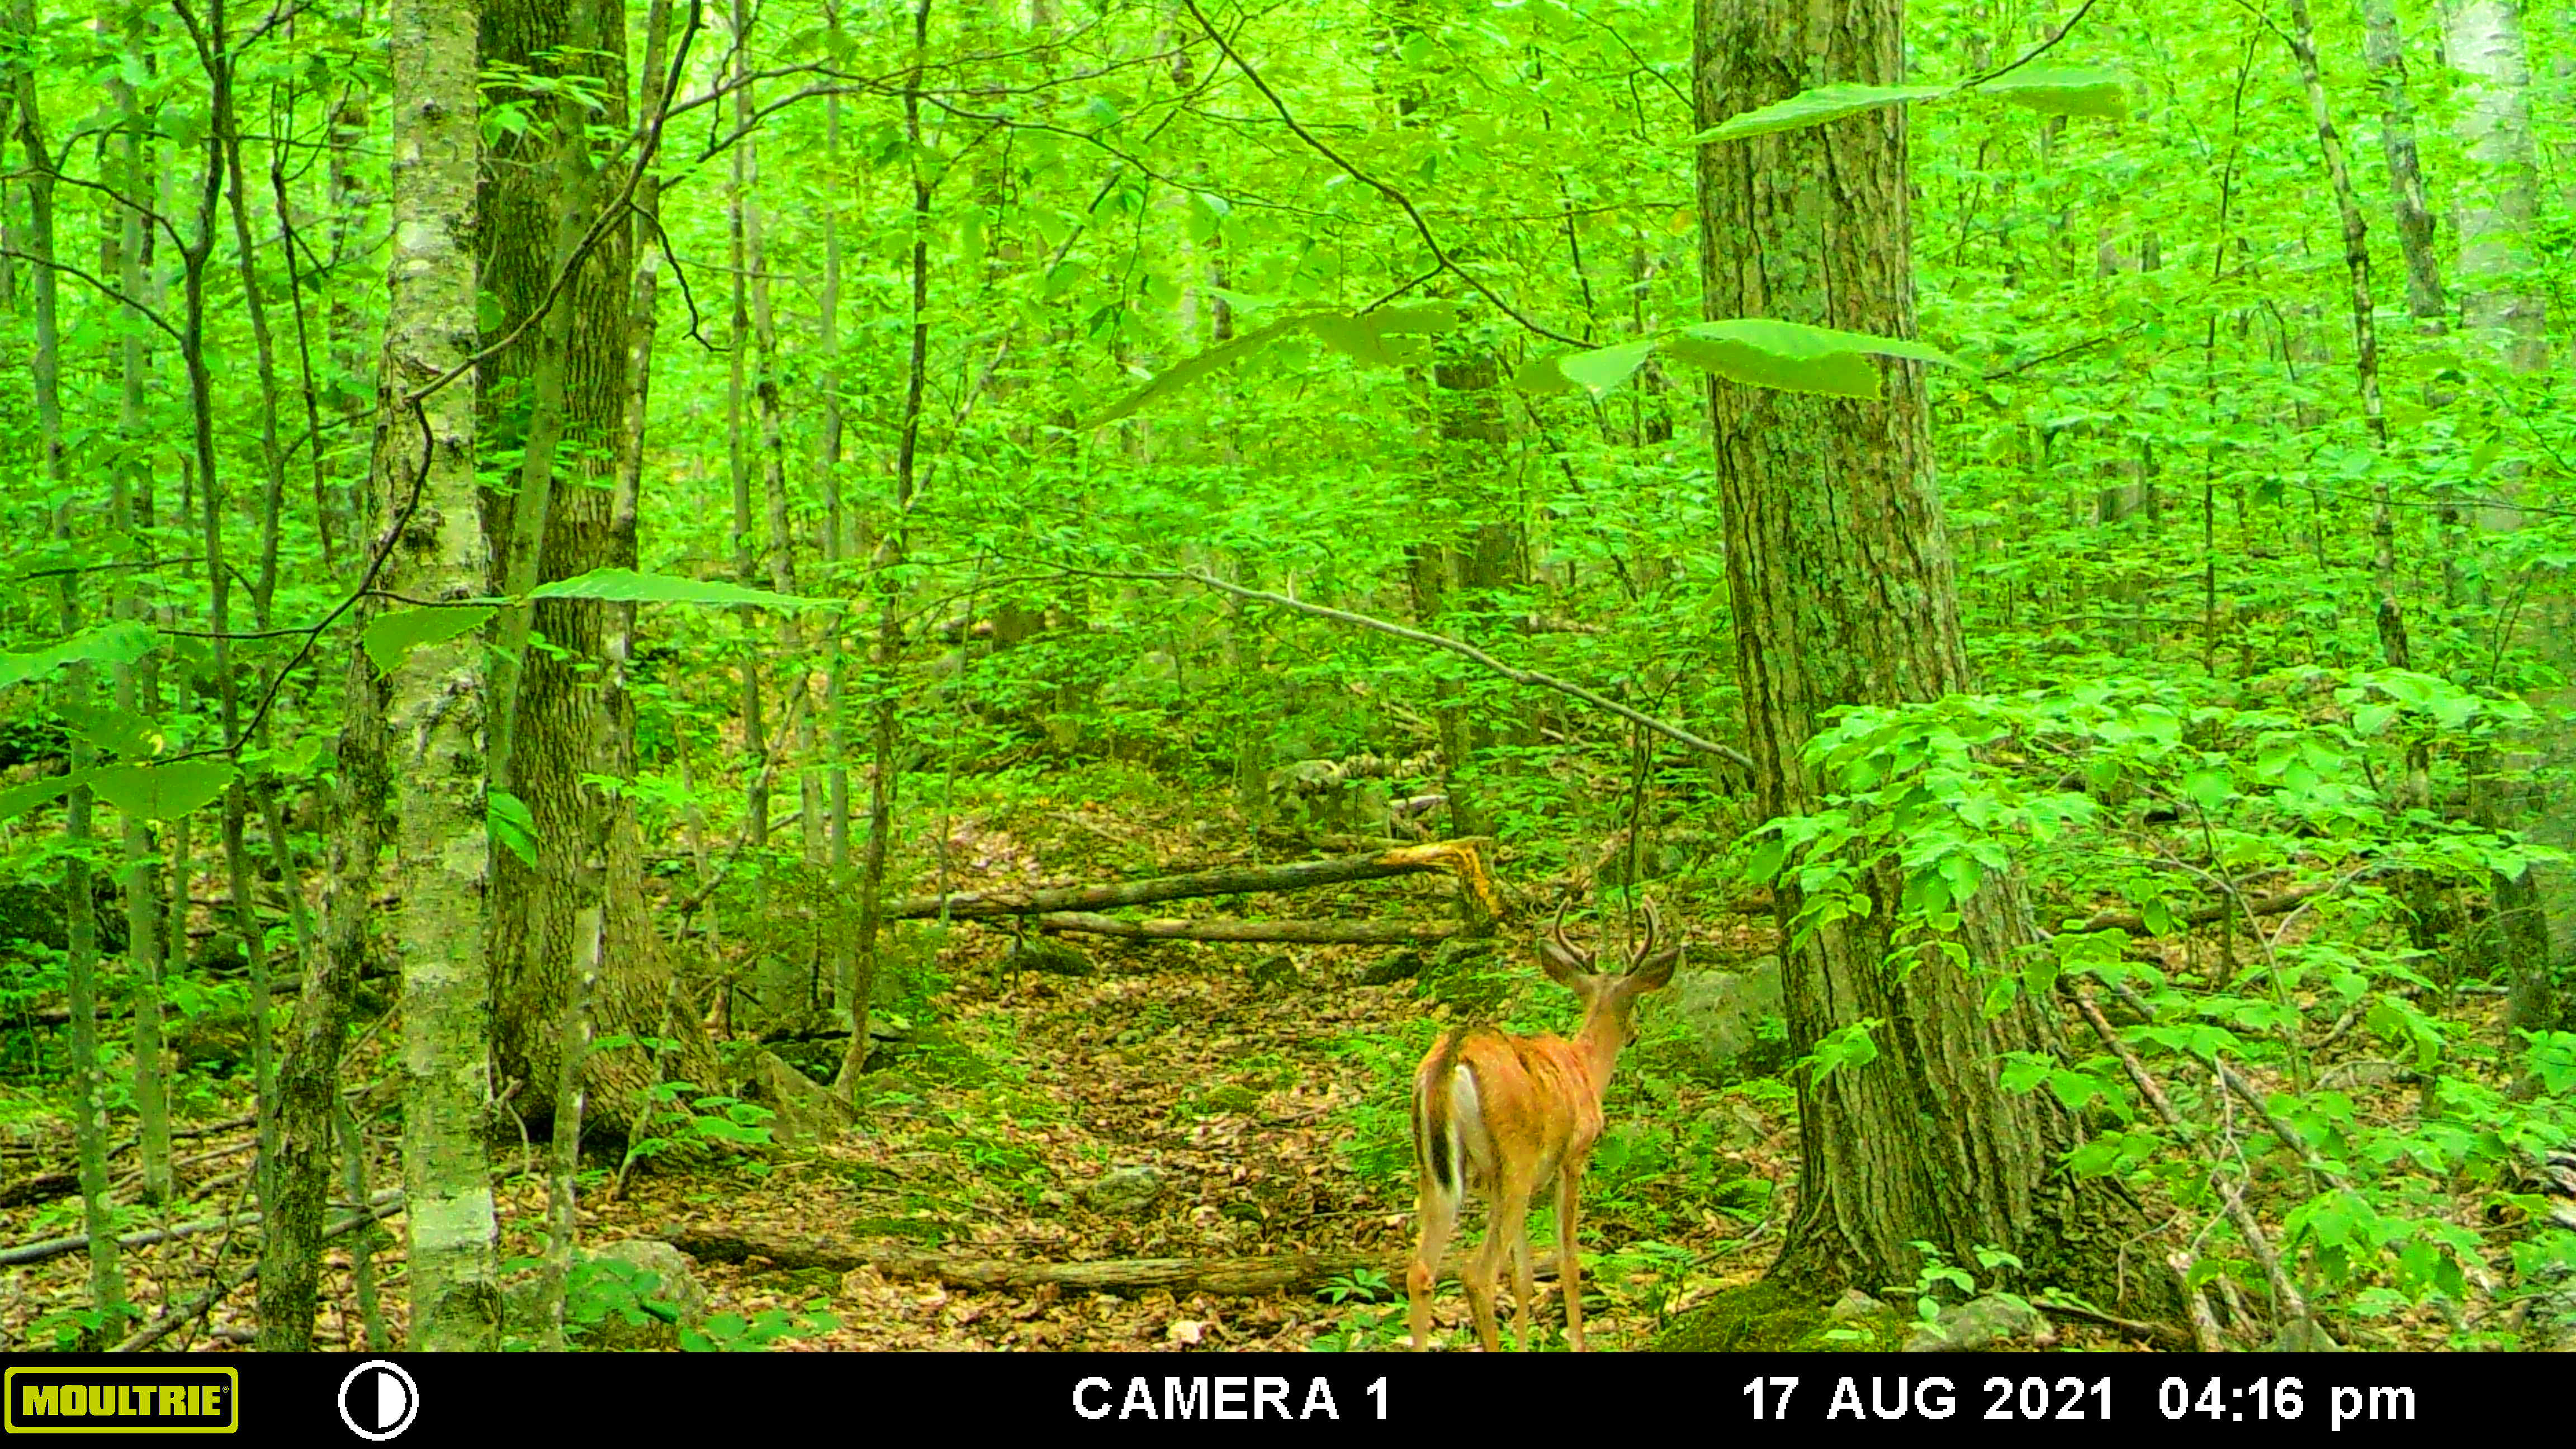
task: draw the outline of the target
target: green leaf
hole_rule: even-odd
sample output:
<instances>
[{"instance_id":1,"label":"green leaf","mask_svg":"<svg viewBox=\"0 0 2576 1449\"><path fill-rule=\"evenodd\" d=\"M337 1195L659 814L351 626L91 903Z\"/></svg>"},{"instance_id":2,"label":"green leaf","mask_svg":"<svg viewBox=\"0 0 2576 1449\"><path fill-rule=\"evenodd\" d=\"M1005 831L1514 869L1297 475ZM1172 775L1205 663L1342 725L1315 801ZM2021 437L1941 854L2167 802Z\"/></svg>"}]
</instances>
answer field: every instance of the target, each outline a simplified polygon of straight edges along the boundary
<instances>
[{"instance_id":1,"label":"green leaf","mask_svg":"<svg viewBox=\"0 0 2576 1449\"><path fill-rule=\"evenodd\" d=\"M1300 313L1284 317L1173 365L1085 424L1093 428L1129 416L1148 403L1210 375L1287 334L1310 327L1316 313Z\"/></svg>"},{"instance_id":2,"label":"green leaf","mask_svg":"<svg viewBox=\"0 0 2576 1449\"><path fill-rule=\"evenodd\" d=\"M1976 94L1996 97L2046 113L2118 120L2126 117L2124 78L2115 72L2100 67L2064 66L2056 67L2030 67L2010 72L1978 87Z\"/></svg>"},{"instance_id":3,"label":"green leaf","mask_svg":"<svg viewBox=\"0 0 2576 1449\"><path fill-rule=\"evenodd\" d=\"M620 568L604 568L539 586L529 593L529 599L586 599L610 602L681 603L721 607L750 605L781 610L837 606L837 600L807 599L723 582L646 573Z\"/></svg>"},{"instance_id":4,"label":"green leaf","mask_svg":"<svg viewBox=\"0 0 2576 1449\"><path fill-rule=\"evenodd\" d=\"M526 803L505 790L493 789L487 795L487 829L491 838L532 870L536 867L533 814Z\"/></svg>"},{"instance_id":5,"label":"green leaf","mask_svg":"<svg viewBox=\"0 0 2576 1449\"><path fill-rule=\"evenodd\" d=\"M1773 320L1748 318L1693 324L1667 340L1665 350L1671 357L1740 384L1871 400L1880 396L1880 370L1866 359L1872 356L1890 356L1957 365L1946 353L1922 343Z\"/></svg>"},{"instance_id":6,"label":"green leaf","mask_svg":"<svg viewBox=\"0 0 2576 1449\"><path fill-rule=\"evenodd\" d=\"M78 772L71 775L42 778L24 785L0 789L0 819L6 819L49 802L66 794L77 784L85 782L88 772Z\"/></svg>"},{"instance_id":7,"label":"green leaf","mask_svg":"<svg viewBox=\"0 0 2576 1449\"><path fill-rule=\"evenodd\" d=\"M390 674L413 649L446 642L481 627L497 610L488 604L456 607L415 607L378 614L361 632L361 647L380 672Z\"/></svg>"},{"instance_id":8,"label":"green leaf","mask_svg":"<svg viewBox=\"0 0 2576 1449\"><path fill-rule=\"evenodd\" d=\"M1553 361L1563 377L1587 389L1597 398L1606 394L1635 372L1656 349L1654 339L1559 356Z\"/></svg>"},{"instance_id":9,"label":"green leaf","mask_svg":"<svg viewBox=\"0 0 2576 1449\"><path fill-rule=\"evenodd\" d=\"M176 761L158 765L138 764L104 767L91 772L89 783L100 798L126 815L162 821L177 820L218 797L234 777L236 769L227 762L200 759Z\"/></svg>"},{"instance_id":10,"label":"green leaf","mask_svg":"<svg viewBox=\"0 0 2576 1449\"><path fill-rule=\"evenodd\" d=\"M1512 386L1521 391L1536 395L1551 395L1572 391L1575 385L1558 366L1568 354L1557 354L1529 360L1516 369L1511 379Z\"/></svg>"},{"instance_id":11,"label":"green leaf","mask_svg":"<svg viewBox=\"0 0 2576 1449\"><path fill-rule=\"evenodd\" d=\"M1735 140L1818 125L1873 109L1947 95L1951 87L1934 85L1882 86L1842 83L1806 90L1779 102L1734 116L1720 125L1692 136L1686 144L1696 145Z\"/></svg>"},{"instance_id":12,"label":"green leaf","mask_svg":"<svg viewBox=\"0 0 2576 1449\"><path fill-rule=\"evenodd\" d=\"M126 620L100 625L30 652L0 652L0 688L40 679L65 666L81 663L116 665L134 661L150 651L156 641L152 630L141 622Z\"/></svg>"},{"instance_id":13,"label":"green leaf","mask_svg":"<svg viewBox=\"0 0 2576 1449\"><path fill-rule=\"evenodd\" d=\"M2233 790L2233 782L2229 771L2222 766L2189 770L2184 774L2183 785L2185 793L2206 812L2216 812Z\"/></svg>"},{"instance_id":14,"label":"green leaf","mask_svg":"<svg viewBox=\"0 0 2576 1449\"><path fill-rule=\"evenodd\" d=\"M156 720L110 705L66 706L60 709L68 732L101 748L130 759L149 759L161 750L164 738Z\"/></svg>"}]
</instances>

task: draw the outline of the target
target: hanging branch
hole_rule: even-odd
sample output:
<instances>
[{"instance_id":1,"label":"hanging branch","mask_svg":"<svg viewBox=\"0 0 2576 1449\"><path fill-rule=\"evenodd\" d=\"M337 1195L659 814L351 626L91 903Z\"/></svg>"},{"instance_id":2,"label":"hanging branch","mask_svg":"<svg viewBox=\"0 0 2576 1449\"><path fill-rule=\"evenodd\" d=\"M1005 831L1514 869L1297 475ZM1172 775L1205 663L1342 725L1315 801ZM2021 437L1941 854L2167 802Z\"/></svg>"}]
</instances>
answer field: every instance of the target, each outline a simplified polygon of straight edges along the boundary
<instances>
[{"instance_id":1,"label":"hanging branch","mask_svg":"<svg viewBox=\"0 0 2576 1449\"><path fill-rule=\"evenodd\" d=\"M1090 577L1136 580L1189 582L1249 600L1344 623L1456 654L1513 683L1558 691L1696 751L1723 759L1749 771L1754 767L1749 756L1726 745L1706 739L1678 725L1645 714L1580 685L1547 674L1510 665L1465 642L1364 615L1240 585L1194 570L1134 571L1094 570L1058 565L1059 572Z\"/></svg>"}]
</instances>

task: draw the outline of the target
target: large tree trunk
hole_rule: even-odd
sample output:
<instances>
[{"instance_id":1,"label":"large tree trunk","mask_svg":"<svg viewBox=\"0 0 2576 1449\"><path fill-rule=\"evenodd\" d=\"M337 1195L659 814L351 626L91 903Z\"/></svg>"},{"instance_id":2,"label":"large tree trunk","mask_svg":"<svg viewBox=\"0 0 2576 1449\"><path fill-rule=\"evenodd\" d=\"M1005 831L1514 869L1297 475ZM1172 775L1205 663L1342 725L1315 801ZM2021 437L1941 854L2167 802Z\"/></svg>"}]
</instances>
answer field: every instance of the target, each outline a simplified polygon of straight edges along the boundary
<instances>
[{"instance_id":1,"label":"large tree trunk","mask_svg":"<svg viewBox=\"0 0 2576 1449\"><path fill-rule=\"evenodd\" d=\"M2458 196L2462 327L2496 351L2509 373L2533 375L2547 368L2547 294L2539 287L2535 227L2538 191L2522 8L2515 0L2461 0L2448 10L2446 47L2449 63L2465 82L2454 131L2469 166ZM2507 1025L2532 1031L2562 1027L2569 1021L2557 999L2556 970L2575 947L2576 886L2563 866L2532 866L2517 876L2493 876L2499 947L2514 973ZM2576 841L2576 815L2529 783L2544 769L2565 764L2569 746L2559 740L2549 756L2529 747L2496 760L2483 754L2473 762L2472 815L2481 826L2528 825L2538 838L2561 847ZM2518 528L2524 519L2519 503L2525 468L2510 460L2492 471L2491 501L2477 511L2481 525L2494 531ZM2543 637L2536 641L2561 670L2570 663L2565 642ZM2567 691L2533 701L2547 713L2568 707Z\"/></svg>"},{"instance_id":2,"label":"large tree trunk","mask_svg":"<svg viewBox=\"0 0 2576 1449\"><path fill-rule=\"evenodd\" d=\"M493 859L489 923L495 1070L516 1086L512 1108L534 1123L550 1119L558 1074L559 1010L580 952L575 917L601 900L608 806L580 777L595 768L603 736L631 732L631 711L602 700L605 610L597 603L556 600L537 605L531 625L553 648L529 651L520 668L508 731L507 784L534 818L534 868L505 851ZM630 227L611 225L554 304L572 309L561 336L559 419L539 399L550 328L532 325L484 365L477 414L481 450L548 452L558 486L482 494L486 529L494 541L511 538L519 499L545 498L534 569L541 582L634 562L633 533L612 526L613 485L630 403ZM558 127L539 125L494 143L480 172L475 246L484 288L499 302L500 322L481 339L489 347L526 320L542 302L562 261L560 239L588 231L596 207L619 194L619 178L576 162L590 184L567 189ZM486 0L480 11L479 60L517 64L543 75L581 74L596 80L604 110L583 119L616 132L628 126L624 0ZM660 1034L660 990L620 979L662 969L663 953L633 939L634 913L614 912L599 1003L602 1033ZM623 1121L623 1094L597 1092L595 1120ZM630 1021L607 1013L638 999L655 1003L650 1016Z\"/></svg>"},{"instance_id":3,"label":"large tree trunk","mask_svg":"<svg viewBox=\"0 0 2576 1449\"><path fill-rule=\"evenodd\" d=\"M1925 940L1890 958L1901 881L1885 870L1866 882L1872 913L1816 931L1783 952L1791 1050L1803 1055L1830 1032L1875 1017L1878 1058L1800 1084L1802 1161L1798 1202L1774 1275L1811 1289L1912 1281L1922 1240L1956 1263L1991 1245L2018 1253L2034 1281L2066 1284L2104 1303L2157 1286L2118 1268L2119 1239L2137 1230L2135 1206L2099 1179L2073 1181L2052 1170L2078 1128L2047 1094L2007 1094L1997 1080L2001 1052L2052 1048L2058 1031L2045 1002L2024 997L1991 1019L1980 1012L1980 984ZM1919 702L1967 687L1952 566L1931 469L1926 397L1918 363L1886 361L1883 399L1863 403L1712 383L1712 414L1740 679L1763 813L1776 818L1821 806L1823 783L1800 753L1826 712L1842 704ZM1896 337L1914 333L1905 112L1891 107L1820 127L1700 148L1698 174L1704 304L1709 318L1764 316ZM1698 0L1695 26L1698 123L1704 127L1818 84L1903 81L1901 0L1813 8L1799 0ZM2003 968L2019 934L2016 890L1998 879L1960 905L1957 941L1978 973ZM1777 892L1783 938L1802 901L1793 885Z\"/></svg>"}]
</instances>

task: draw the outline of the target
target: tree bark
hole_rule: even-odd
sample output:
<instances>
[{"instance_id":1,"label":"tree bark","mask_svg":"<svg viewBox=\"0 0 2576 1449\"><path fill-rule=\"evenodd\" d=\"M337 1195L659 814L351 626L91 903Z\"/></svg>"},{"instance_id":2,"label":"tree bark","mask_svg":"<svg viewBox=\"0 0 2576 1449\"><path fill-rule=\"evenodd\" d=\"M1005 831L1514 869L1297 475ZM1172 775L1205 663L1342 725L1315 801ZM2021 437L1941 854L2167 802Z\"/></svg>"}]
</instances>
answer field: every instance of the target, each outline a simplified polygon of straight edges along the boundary
<instances>
[{"instance_id":1,"label":"tree bark","mask_svg":"<svg viewBox=\"0 0 2576 1449\"><path fill-rule=\"evenodd\" d=\"M2392 0L2362 0L2366 59L2380 103L2382 141L2408 283L2409 310L2421 330L2438 331L2448 312L2434 244L2434 223L2426 201L2418 153L2403 43Z\"/></svg>"},{"instance_id":2,"label":"tree bark","mask_svg":"<svg viewBox=\"0 0 2576 1449\"><path fill-rule=\"evenodd\" d=\"M2060 1032L2045 1003L2023 995L1993 1017L1980 1010L1981 976L2008 968L2023 937L2018 887L1996 878L1963 903L1948 941L1918 930L1892 936L1903 880L1884 866L1864 882L1874 910L1801 936L1789 929L1802 901L1794 882L1777 891L1791 1052L1804 1056L1829 1032L1876 1019L1877 1059L1800 1081L1801 1169L1797 1204L1773 1276L1812 1291L1912 1281L1926 1241L1951 1262L1972 1262L1982 1246L2015 1251L2032 1281L2067 1285L2097 1300L2173 1297L2119 1266L2123 1239L2143 1229L2135 1205L2103 1179L2070 1179L2055 1164L2080 1139L2076 1122L2048 1094L2007 1094L1997 1079L2001 1053L2057 1046ZM1923 702L1968 687L1950 553L1932 473L1927 404L1919 363L1883 361L1884 398L1866 402L1779 393L1713 380L1711 402L1737 656L1762 814L1803 814L1824 804L1826 784L1801 752L1827 711L1846 704ZM1818 127L1699 148L1698 184L1704 300L1710 318L1764 316L1902 338L1914 334L1906 112L1889 107ZM1902 0L1814 8L1797 0L1698 0L1695 26L1698 122L1703 128L1816 85L1902 82ZM1972 970L1961 970L1937 947L1964 946Z\"/></svg>"},{"instance_id":3,"label":"tree bark","mask_svg":"<svg viewBox=\"0 0 2576 1449\"><path fill-rule=\"evenodd\" d=\"M560 1012L582 949L576 917L603 900L602 840L613 831L613 805L581 778L631 754L632 711L611 684L606 608L592 601L547 600L535 606L528 622L553 648L528 651L506 699L496 690L494 708L508 707L506 783L534 817L534 867L501 850L491 861L490 936L495 1070L515 1085L512 1109L533 1124L550 1119L559 1073ZM632 227L609 225L552 305L567 308L555 348L546 323L529 329L478 369L477 442L486 454L513 448L546 455L544 474L526 470L519 495L484 494L485 528L493 541L513 537L516 510L545 497L532 578L541 582L635 561L634 535L615 516L617 474L631 420ZM533 113L556 120L495 142L479 173L475 245L484 287L499 304L500 324L481 338L490 347L537 310L562 266L563 237L589 231L596 207L622 191L622 174L564 143L584 126L623 131L630 117L624 0L484 0L478 22L481 63L510 62L547 76L581 75L594 82L601 111L532 98ZM633 934L640 913L613 909L597 1002L599 1031L651 1035L658 1027L660 951ZM545 372L559 368L561 404L550 417L535 395ZM623 1112L619 1093L597 1092L595 1105L607 1120ZM640 999L655 1003L647 1019L626 1020L624 1006ZM593 1065L610 1065L624 1054L602 1054Z\"/></svg>"},{"instance_id":4,"label":"tree bark","mask_svg":"<svg viewBox=\"0 0 2576 1449\"><path fill-rule=\"evenodd\" d=\"M66 970L70 1015L70 1083L84 1220L90 1242L89 1306L104 1319L82 1336L89 1347L114 1338L126 1307L107 1173L106 1107L98 1063L97 1000L98 954L90 857L92 791L83 784L70 791L66 804L63 886L66 905ZM54 499L50 532L58 545L70 545L74 512L60 396L61 357L56 270L55 156L45 136L34 68L20 65L10 75L18 134L27 156L29 220L25 241L33 262L34 342L33 374L38 448L46 489ZM76 571L58 576L59 625L64 638L80 632ZM59 697L72 711L89 707L92 670L81 664L65 670ZM37 33L33 0L25 0L8 19L19 40L32 47ZM76 734L71 743L71 767L78 772L92 765L92 747Z\"/></svg>"},{"instance_id":5,"label":"tree bark","mask_svg":"<svg viewBox=\"0 0 2576 1449\"><path fill-rule=\"evenodd\" d=\"M484 1136L492 1101L487 1024L491 983L483 915L488 872L479 733L487 707L480 640L471 635L412 650L389 680L386 728L396 798L397 937L403 965L404 1180L407 1203L410 1345L415 1350L488 1350L498 1347L497 1225ZM476 7L472 0L397 0L392 13L395 250L377 445L388 514L390 587L411 598L461 599L484 595L489 548L474 474L482 377L473 370L423 399L419 391L462 365L476 334L478 269L471 243L478 196Z\"/></svg>"}]
</instances>

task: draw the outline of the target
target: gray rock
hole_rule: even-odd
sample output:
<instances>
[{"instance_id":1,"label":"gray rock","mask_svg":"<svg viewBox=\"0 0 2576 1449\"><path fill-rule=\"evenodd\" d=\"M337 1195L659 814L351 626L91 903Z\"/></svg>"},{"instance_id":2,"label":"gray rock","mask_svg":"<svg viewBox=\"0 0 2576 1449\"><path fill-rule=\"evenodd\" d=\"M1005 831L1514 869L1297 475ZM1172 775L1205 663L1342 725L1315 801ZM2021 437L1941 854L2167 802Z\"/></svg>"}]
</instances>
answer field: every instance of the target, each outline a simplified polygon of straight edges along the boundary
<instances>
[{"instance_id":1,"label":"gray rock","mask_svg":"<svg viewBox=\"0 0 2576 1449\"><path fill-rule=\"evenodd\" d=\"M1664 1024L1657 1034L1660 1049L1693 1074L1717 1080L1766 1070L1775 1064L1762 1059L1782 1049L1761 1039L1762 1019L1783 1013L1783 995L1780 964L1776 957L1763 957L1744 970L1690 972L1677 976L1658 1013Z\"/></svg>"},{"instance_id":2,"label":"gray rock","mask_svg":"<svg viewBox=\"0 0 2576 1449\"><path fill-rule=\"evenodd\" d=\"M1166 1184L1162 1172L1148 1164L1115 1166L1102 1176L1080 1189L1080 1196L1093 1210L1107 1214L1130 1215L1142 1212L1162 1193Z\"/></svg>"},{"instance_id":3,"label":"gray rock","mask_svg":"<svg viewBox=\"0 0 2576 1449\"><path fill-rule=\"evenodd\" d=\"M632 1239L576 1251L566 1308L566 1332L572 1343L581 1348L608 1351L671 1351L679 1346L679 1328L703 1325L709 1306L709 1292L695 1276L686 1257L668 1243L649 1239ZM505 1282L502 1290L505 1333L512 1339L535 1343L541 1340L543 1315L542 1272L530 1271Z\"/></svg>"},{"instance_id":4,"label":"gray rock","mask_svg":"<svg viewBox=\"0 0 2576 1449\"><path fill-rule=\"evenodd\" d=\"M1904 1352L1981 1351L2007 1345L2015 1340L2038 1337L2049 1328L2043 1316L2025 1304L1992 1295L1941 1310L1935 1322L1918 1325L1903 1344Z\"/></svg>"},{"instance_id":5,"label":"gray rock","mask_svg":"<svg viewBox=\"0 0 2576 1449\"><path fill-rule=\"evenodd\" d=\"M1827 1319L1838 1323L1879 1316L1889 1311L1887 1305L1856 1288L1845 1289L1841 1297L1825 1310Z\"/></svg>"}]
</instances>

